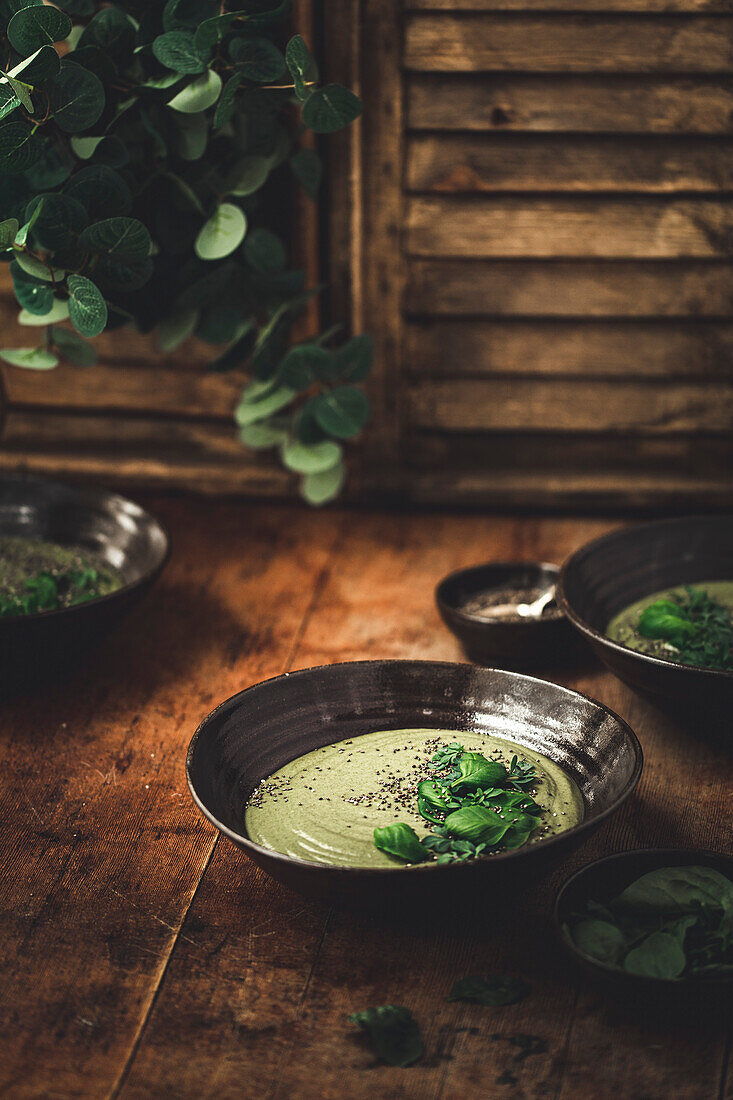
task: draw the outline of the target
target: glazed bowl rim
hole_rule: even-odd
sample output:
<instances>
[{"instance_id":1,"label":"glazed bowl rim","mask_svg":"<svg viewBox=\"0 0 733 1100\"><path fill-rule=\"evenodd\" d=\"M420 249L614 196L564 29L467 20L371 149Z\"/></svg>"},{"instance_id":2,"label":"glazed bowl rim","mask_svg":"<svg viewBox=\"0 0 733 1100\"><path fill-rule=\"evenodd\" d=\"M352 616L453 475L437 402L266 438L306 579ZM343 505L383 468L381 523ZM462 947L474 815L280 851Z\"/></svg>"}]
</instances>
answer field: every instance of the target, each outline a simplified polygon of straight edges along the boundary
<instances>
[{"instance_id":1,"label":"glazed bowl rim","mask_svg":"<svg viewBox=\"0 0 733 1100\"><path fill-rule=\"evenodd\" d=\"M187 751L185 768L190 794L203 816L223 834L246 850L251 850L282 865L306 869L325 876L333 873L366 875L376 878L400 872L414 875L441 872L454 872L469 865L458 862L440 865L436 862L404 867L385 868L355 867L317 863L290 856L259 844L225 825L208 809L197 793L192 776L194 757L199 740L221 711L227 708L234 709L234 704L263 685L324 672L330 669L348 667L418 665L428 668L473 668L465 663L408 659L371 659L358 661L335 662L282 673L253 684L223 701L200 722L192 737ZM644 759L642 747L636 734L626 721L604 704L584 693L535 677L507 670L481 667L473 671L501 674L515 679L537 683L568 695L577 696L599 708L617 722L629 742L635 758L634 768L623 790L609 806L596 816L584 819L575 826L547 838L511 851L498 853L485 860L471 861L476 864L489 865L518 859L563 843L568 839L593 830L618 809L634 791L641 777Z\"/></svg>"},{"instance_id":2,"label":"glazed bowl rim","mask_svg":"<svg viewBox=\"0 0 733 1100\"><path fill-rule=\"evenodd\" d=\"M119 502L126 505L133 505L141 514L141 518L158 529L163 539L163 550L155 562L144 571L137 579L124 584L110 592L68 607L2 617L0 621L0 629L20 623L33 623L78 613L86 613L86 610L110 604L156 579L165 567L171 555L171 535L166 525L155 515L131 498L98 485L77 484L56 479L33 475L3 474L0 478L0 485L11 482L21 485L42 485L61 488L75 495L82 495L98 502Z\"/></svg>"},{"instance_id":3,"label":"glazed bowl rim","mask_svg":"<svg viewBox=\"0 0 733 1100\"><path fill-rule=\"evenodd\" d=\"M731 517L710 513L694 515L674 517L614 528L577 548L565 561L561 567L557 585L556 598L565 615L576 628L591 641L649 667L674 670L685 676L703 675L728 680L733 679L733 670L714 669L689 665L638 651L615 641L591 626L574 608L565 594L565 578L580 555L593 550L613 537L620 537L624 534L644 529L677 525L681 523L704 520L724 520Z\"/></svg>"},{"instance_id":4,"label":"glazed bowl rim","mask_svg":"<svg viewBox=\"0 0 733 1100\"><path fill-rule=\"evenodd\" d=\"M491 629L499 625L503 628L555 625L564 618L564 611L557 605L562 613L547 617L535 616L522 619L509 619L481 617L476 614L467 612L460 606L448 601L443 594L444 588L462 576L480 569L492 567L532 568L554 572L556 579L556 593L562 567L555 563L525 559L523 560L491 560L474 564L457 569L444 576L436 585L434 593L436 603L441 613L453 616L463 624Z\"/></svg>"},{"instance_id":5,"label":"glazed bowl rim","mask_svg":"<svg viewBox=\"0 0 733 1100\"><path fill-rule=\"evenodd\" d=\"M564 923L560 911L567 891L578 881L601 865L618 864L639 855L663 858L685 856L692 862L701 857L717 860L733 859L733 857L712 849L694 848L675 848L648 846L643 848L627 849L597 858L579 868L563 881L556 893L552 909L552 917L557 935L568 952L575 958L606 976L631 983L637 982L652 983L661 989L670 987L681 990L692 988L709 987L717 988L733 983L733 976L727 975L719 977L692 976L686 979L668 979L630 973L583 954L564 931Z\"/></svg>"}]
</instances>

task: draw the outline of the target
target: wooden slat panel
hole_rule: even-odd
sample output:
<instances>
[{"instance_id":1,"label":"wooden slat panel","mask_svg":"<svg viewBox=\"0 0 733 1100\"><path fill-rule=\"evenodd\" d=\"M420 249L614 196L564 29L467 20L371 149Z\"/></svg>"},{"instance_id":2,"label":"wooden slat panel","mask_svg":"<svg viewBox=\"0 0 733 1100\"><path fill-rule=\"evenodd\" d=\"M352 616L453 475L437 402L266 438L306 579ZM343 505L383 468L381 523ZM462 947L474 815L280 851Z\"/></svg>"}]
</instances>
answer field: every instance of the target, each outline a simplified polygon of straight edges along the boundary
<instances>
[{"instance_id":1,"label":"wooden slat panel","mask_svg":"<svg viewBox=\"0 0 733 1100\"><path fill-rule=\"evenodd\" d=\"M588 323L508 321L441 321L410 322L405 328L405 359L410 375L454 376L503 374L666 377L730 375L733 362L733 324L697 324L592 322Z\"/></svg>"},{"instance_id":2,"label":"wooden slat panel","mask_svg":"<svg viewBox=\"0 0 733 1100\"><path fill-rule=\"evenodd\" d=\"M409 389L406 399L406 416L417 427L461 431L493 431L552 430L560 432L606 431L654 433L677 432L724 432L733 429L733 385L713 382L707 384L680 382L671 387L666 379L654 382L583 380L487 379L477 380L423 381Z\"/></svg>"},{"instance_id":3,"label":"wooden slat panel","mask_svg":"<svg viewBox=\"0 0 733 1100\"><path fill-rule=\"evenodd\" d=\"M407 81L407 110L409 127L416 129L499 131L568 131L598 133L730 134L733 129L733 81L728 79L666 80L651 77L556 74L551 78L509 73L476 76L412 75Z\"/></svg>"},{"instance_id":4,"label":"wooden slat panel","mask_svg":"<svg viewBox=\"0 0 733 1100\"><path fill-rule=\"evenodd\" d=\"M231 422L237 398L245 380L243 375L183 371L157 366L111 366L101 365L89 370L60 365L56 370L41 373L3 366L9 400L15 405L41 406L56 409L71 408L143 413L149 416L188 416L194 418L220 418Z\"/></svg>"},{"instance_id":5,"label":"wooden slat panel","mask_svg":"<svg viewBox=\"0 0 733 1100\"><path fill-rule=\"evenodd\" d=\"M23 411L10 411L0 451L0 471L24 469L56 475L103 479L111 484L153 487L187 487L203 493L239 491L261 495L288 495L294 484L293 478L281 468L275 457L249 451L240 445L233 426L114 416L99 416Z\"/></svg>"},{"instance_id":6,"label":"wooden slat panel","mask_svg":"<svg viewBox=\"0 0 733 1100\"><path fill-rule=\"evenodd\" d=\"M540 72L731 72L732 66L730 43L731 26L729 16L644 16L588 17L564 14L543 15L503 15L483 14L453 15L409 14L406 21L405 61L408 69L419 71L474 72L517 69Z\"/></svg>"},{"instance_id":7,"label":"wooden slat panel","mask_svg":"<svg viewBox=\"0 0 733 1100\"><path fill-rule=\"evenodd\" d=\"M539 258L588 257L628 258L719 257L730 255L733 248L733 204L725 200L696 200L671 202L661 198L619 200L602 198L584 199L559 197L550 199L498 198L412 198L407 205L407 248L414 255L456 257L535 257Z\"/></svg>"},{"instance_id":8,"label":"wooden slat panel","mask_svg":"<svg viewBox=\"0 0 733 1100\"><path fill-rule=\"evenodd\" d=\"M565 317L723 317L733 315L733 272L728 262L690 262L644 261L637 262L420 260L410 262L405 307L411 314Z\"/></svg>"},{"instance_id":9,"label":"wooden slat panel","mask_svg":"<svg viewBox=\"0 0 733 1100\"><path fill-rule=\"evenodd\" d=\"M506 191L545 192L550 190L572 192L604 191L664 193L678 191L709 191L729 187L733 179L733 143L716 139L663 137L652 140L648 135L620 138L616 135L592 138L562 135L429 135L412 136L407 149L406 184L412 191L465 193Z\"/></svg>"},{"instance_id":10,"label":"wooden slat panel","mask_svg":"<svg viewBox=\"0 0 733 1100\"><path fill-rule=\"evenodd\" d=\"M479 12L512 11L571 11L608 13L613 11L639 13L658 12L662 13L733 12L733 3L729 0L405 0L405 9L416 11Z\"/></svg>"}]
</instances>

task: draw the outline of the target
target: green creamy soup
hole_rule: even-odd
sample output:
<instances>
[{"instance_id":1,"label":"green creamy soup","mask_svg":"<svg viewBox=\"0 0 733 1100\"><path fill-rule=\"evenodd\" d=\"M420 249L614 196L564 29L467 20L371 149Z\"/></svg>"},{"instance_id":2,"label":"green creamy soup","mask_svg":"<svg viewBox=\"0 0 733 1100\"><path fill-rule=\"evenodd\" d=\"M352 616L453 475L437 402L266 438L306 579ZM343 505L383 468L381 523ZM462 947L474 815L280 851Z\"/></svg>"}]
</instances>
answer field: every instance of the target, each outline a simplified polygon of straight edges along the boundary
<instances>
[{"instance_id":1,"label":"green creamy soup","mask_svg":"<svg viewBox=\"0 0 733 1100\"><path fill-rule=\"evenodd\" d=\"M638 629L640 617L647 607L661 599L678 599L686 597L687 591L685 585L673 588L651 594L627 607L610 621L606 629L607 636L612 640L640 652L669 660L675 660L677 651L671 643L662 639L645 637L639 633ZM691 587L706 593L711 599L724 606L733 614L733 581L728 580L722 581L697 582Z\"/></svg>"},{"instance_id":2,"label":"green creamy soup","mask_svg":"<svg viewBox=\"0 0 733 1100\"><path fill-rule=\"evenodd\" d=\"M416 783L433 775L428 766L434 753L460 737L467 752L477 752L508 767L513 756L536 767L539 777L533 796L542 809L531 843L575 826L584 819L583 797L574 781L556 764L540 753L489 734L458 734L454 731L430 729L410 729L376 732L320 748L293 761L262 782L248 801L245 820L247 834L254 842L295 858L321 864L357 867L394 868L405 865L374 846L374 828L400 821L410 825L421 838L430 834L429 824L417 811Z\"/></svg>"}]
</instances>

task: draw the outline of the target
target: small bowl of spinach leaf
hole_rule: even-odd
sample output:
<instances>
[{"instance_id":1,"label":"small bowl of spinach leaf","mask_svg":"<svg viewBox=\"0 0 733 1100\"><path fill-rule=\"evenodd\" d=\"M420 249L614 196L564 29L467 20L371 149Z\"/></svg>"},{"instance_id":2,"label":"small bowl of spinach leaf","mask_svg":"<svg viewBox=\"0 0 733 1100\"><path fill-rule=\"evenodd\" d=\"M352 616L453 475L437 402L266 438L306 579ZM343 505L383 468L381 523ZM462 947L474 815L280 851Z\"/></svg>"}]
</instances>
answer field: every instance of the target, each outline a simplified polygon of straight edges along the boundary
<instances>
[{"instance_id":1,"label":"small bowl of spinach leaf","mask_svg":"<svg viewBox=\"0 0 733 1100\"><path fill-rule=\"evenodd\" d=\"M628 992L631 986L651 992L721 988L733 985L733 857L709 851L666 849L644 849L620 853L595 861L580 870L562 886L555 903L555 919L562 942L586 975L604 980Z\"/></svg>"},{"instance_id":2,"label":"small bowl of spinach leaf","mask_svg":"<svg viewBox=\"0 0 733 1100\"><path fill-rule=\"evenodd\" d=\"M38 682L67 667L87 647L105 637L121 617L147 590L162 570L169 554L169 538L159 521L134 502L104 489L69 485L37 477L7 476L0 479L0 680L3 690Z\"/></svg>"}]
</instances>

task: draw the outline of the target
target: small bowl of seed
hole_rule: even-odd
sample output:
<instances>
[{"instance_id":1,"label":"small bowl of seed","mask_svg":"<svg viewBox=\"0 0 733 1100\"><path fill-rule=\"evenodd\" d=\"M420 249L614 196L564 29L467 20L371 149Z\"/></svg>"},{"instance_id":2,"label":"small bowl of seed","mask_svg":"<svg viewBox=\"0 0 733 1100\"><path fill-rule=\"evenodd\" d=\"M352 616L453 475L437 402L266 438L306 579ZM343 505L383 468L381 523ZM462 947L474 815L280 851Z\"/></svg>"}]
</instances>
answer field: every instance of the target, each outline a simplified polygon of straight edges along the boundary
<instances>
[{"instance_id":1,"label":"small bowl of seed","mask_svg":"<svg viewBox=\"0 0 733 1100\"><path fill-rule=\"evenodd\" d=\"M564 614L555 601L555 589L559 573L558 565L538 562L490 562L455 571L441 580L436 589L436 601L443 620L460 641L469 660L481 665L508 668L524 668L556 664L573 643L572 631Z\"/></svg>"}]
</instances>

